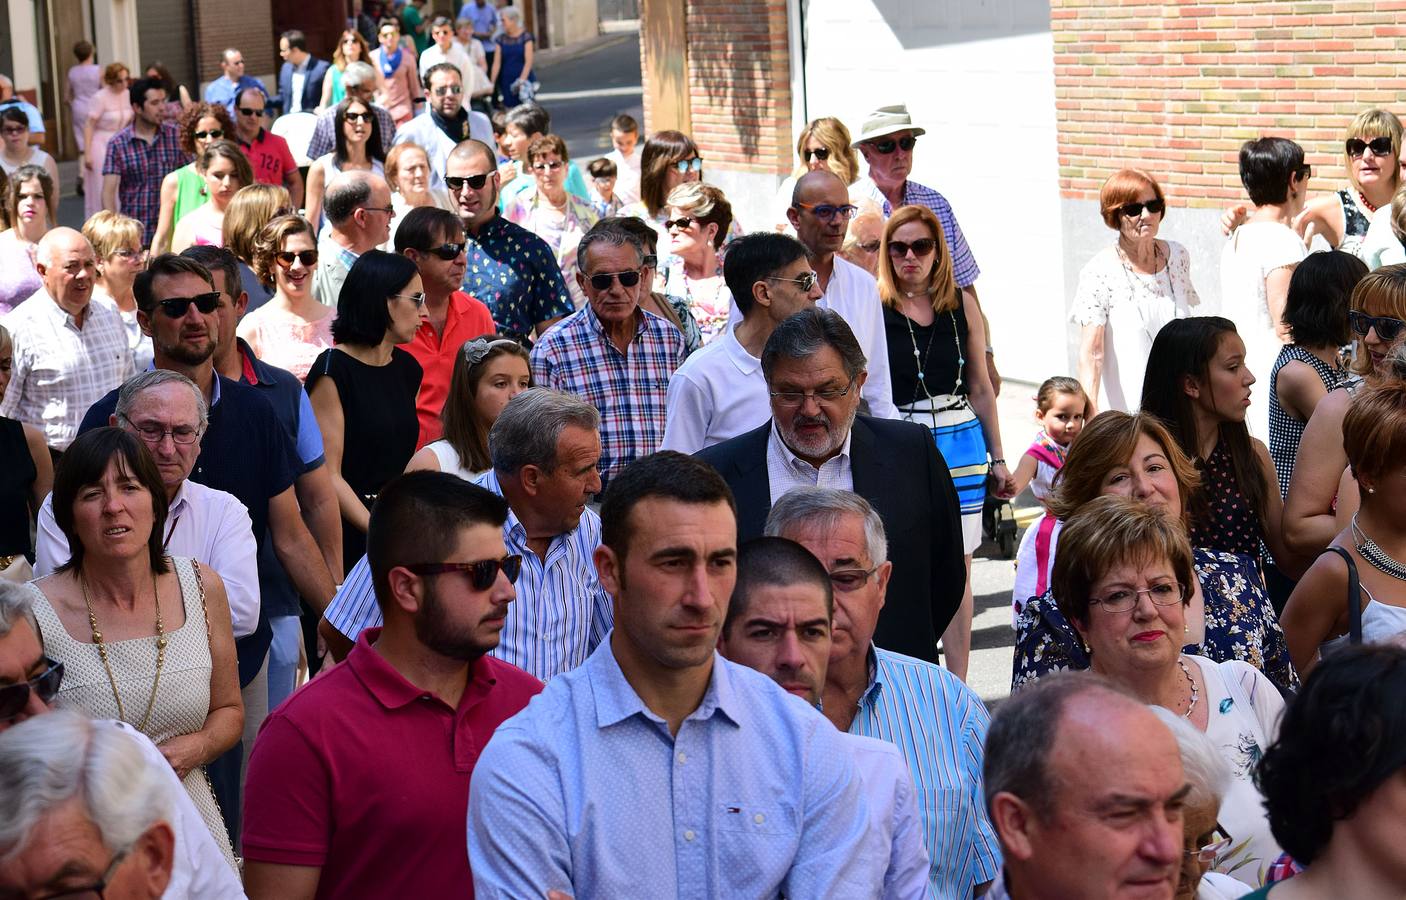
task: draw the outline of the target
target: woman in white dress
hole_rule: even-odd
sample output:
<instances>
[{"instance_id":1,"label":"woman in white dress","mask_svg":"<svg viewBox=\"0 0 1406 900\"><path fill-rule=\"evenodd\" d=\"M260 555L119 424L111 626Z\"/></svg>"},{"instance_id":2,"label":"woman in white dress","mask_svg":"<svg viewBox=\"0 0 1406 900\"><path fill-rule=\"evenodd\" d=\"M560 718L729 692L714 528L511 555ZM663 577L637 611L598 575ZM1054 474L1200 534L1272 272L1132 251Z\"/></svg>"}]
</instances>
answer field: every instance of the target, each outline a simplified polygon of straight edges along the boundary
<instances>
[{"instance_id":1,"label":"woman in white dress","mask_svg":"<svg viewBox=\"0 0 1406 900\"><path fill-rule=\"evenodd\" d=\"M1187 317L1200 301L1191 280L1189 254L1181 244L1156 237L1167 211L1165 195L1154 177L1142 170L1122 169L1105 181L1099 196L1104 223L1119 234L1115 244L1098 252L1082 269L1070 318L1080 326L1079 381L1097 405L1087 415L1110 408L1129 413L1139 408L1143 376L1151 345L1161 327L1173 319Z\"/></svg>"},{"instance_id":2,"label":"woman in white dress","mask_svg":"<svg viewBox=\"0 0 1406 900\"><path fill-rule=\"evenodd\" d=\"M528 352L516 341L505 338L495 339L490 336L467 341L456 356L442 417L444 436L420 449L407 465L406 471L426 470L447 472L472 481L492 466L488 451L488 432L511 399L532 386Z\"/></svg>"}]
</instances>

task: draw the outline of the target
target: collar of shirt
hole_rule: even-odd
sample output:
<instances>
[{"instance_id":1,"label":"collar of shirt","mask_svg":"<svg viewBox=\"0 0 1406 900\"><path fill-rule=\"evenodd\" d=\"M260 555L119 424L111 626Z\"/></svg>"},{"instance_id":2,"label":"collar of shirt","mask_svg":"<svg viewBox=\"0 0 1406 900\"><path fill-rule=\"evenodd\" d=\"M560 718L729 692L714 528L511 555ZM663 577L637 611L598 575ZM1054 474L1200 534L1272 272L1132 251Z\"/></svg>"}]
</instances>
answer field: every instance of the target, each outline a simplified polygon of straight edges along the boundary
<instances>
[{"instance_id":1,"label":"collar of shirt","mask_svg":"<svg viewBox=\"0 0 1406 900\"><path fill-rule=\"evenodd\" d=\"M431 107L428 112L434 124L452 140L458 142L468 138L470 133L468 109L462 106L457 116L451 119L444 116L437 110Z\"/></svg>"},{"instance_id":2,"label":"collar of shirt","mask_svg":"<svg viewBox=\"0 0 1406 900\"><path fill-rule=\"evenodd\" d=\"M876 652L876 645L871 641L867 654L867 664L869 675L867 686L861 695L859 701L861 707L871 706L876 702L883 689L883 679L881 675Z\"/></svg>"},{"instance_id":3,"label":"collar of shirt","mask_svg":"<svg viewBox=\"0 0 1406 900\"><path fill-rule=\"evenodd\" d=\"M664 720L648 708L626 679L613 653L613 631L602 640L601 644L584 665L588 670L597 716L597 727L604 729L637 715L663 725ZM712 669L707 689L698 707L685 720L709 720L716 712L735 726L740 722L735 712L739 701L728 670L728 663L715 651L712 658Z\"/></svg>"},{"instance_id":4,"label":"collar of shirt","mask_svg":"<svg viewBox=\"0 0 1406 900\"><path fill-rule=\"evenodd\" d=\"M612 348L616 347L605 330L603 324L595 314L593 307L588 303L583 309L585 324L600 337L603 342ZM636 326L634 334L636 338L647 330L647 323L644 316L649 314L637 307L635 313Z\"/></svg>"},{"instance_id":5,"label":"collar of shirt","mask_svg":"<svg viewBox=\"0 0 1406 900\"><path fill-rule=\"evenodd\" d=\"M66 327L76 331L81 331L82 327L77 322L72 314L62 308L57 301L49 295L46 289L42 288L31 297L30 304L47 298L48 303L40 303L34 307L35 311L50 319L56 327ZM91 300L85 310L84 322L87 322L95 307Z\"/></svg>"},{"instance_id":6,"label":"collar of shirt","mask_svg":"<svg viewBox=\"0 0 1406 900\"><path fill-rule=\"evenodd\" d=\"M262 143L265 139L266 135L266 130L261 126L255 138L251 141L246 142L242 138L238 138L238 142L241 147L247 148L251 148Z\"/></svg>"},{"instance_id":7,"label":"collar of shirt","mask_svg":"<svg viewBox=\"0 0 1406 900\"><path fill-rule=\"evenodd\" d=\"M503 532L505 544L510 553L523 553L532 552L528 546L525 527L510 504L503 528ZM490 468L473 482L499 496L504 497L495 469ZM554 548L571 537L581 527L578 519L578 525L570 531L555 535L549 543L548 557Z\"/></svg>"},{"instance_id":8,"label":"collar of shirt","mask_svg":"<svg viewBox=\"0 0 1406 900\"><path fill-rule=\"evenodd\" d=\"M257 367L258 361L254 355L251 347L241 338L237 338L238 350L241 361L241 379L244 383L258 386L261 382Z\"/></svg>"},{"instance_id":9,"label":"collar of shirt","mask_svg":"<svg viewBox=\"0 0 1406 900\"><path fill-rule=\"evenodd\" d=\"M785 443L773 418L771 431L769 437L769 452L774 452L780 455L790 469L814 472L820 471L808 462L799 458ZM839 452L822 463L820 468L842 459L847 461L850 456L851 439L852 439L852 425L840 447Z\"/></svg>"},{"instance_id":10,"label":"collar of shirt","mask_svg":"<svg viewBox=\"0 0 1406 900\"><path fill-rule=\"evenodd\" d=\"M377 627L364 630L347 658L346 663L367 691L384 707L389 710L402 708L422 698L433 697L443 703L437 696L411 683L378 652L371 645L377 640L383 628ZM458 707L463 708L480 698L497 682L488 672L482 656L469 664L469 681Z\"/></svg>"},{"instance_id":11,"label":"collar of shirt","mask_svg":"<svg viewBox=\"0 0 1406 900\"><path fill-rule=\"evenodd\" d=\"M760 369L761 363L760 359L751 355L735 337L735 327L727 329L723 341L724 352L740 373L746 376L750 376Z\"/></svg>"},{"instance_id":12,"label":"collar of shirt","mask_svg":"<svg viewBox=\"0 0 1406 900\"><path fill-rule=\"evenodd\" d=\"M479 226L477 233L469 233L470 240L481 244L486 244L501 236L506 229L507 221L495 206L493 215Z\"/></svg>"}]
</instances>

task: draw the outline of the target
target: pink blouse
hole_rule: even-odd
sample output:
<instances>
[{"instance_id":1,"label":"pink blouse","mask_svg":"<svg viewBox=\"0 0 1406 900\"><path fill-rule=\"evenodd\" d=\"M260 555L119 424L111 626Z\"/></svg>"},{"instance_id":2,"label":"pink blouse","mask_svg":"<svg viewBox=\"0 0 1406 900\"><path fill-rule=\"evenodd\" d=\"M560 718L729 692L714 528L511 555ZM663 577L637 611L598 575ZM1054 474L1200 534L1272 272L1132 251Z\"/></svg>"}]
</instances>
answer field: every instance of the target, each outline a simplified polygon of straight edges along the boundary
<instances>
[{"instance_id":1,"label":"pink blouse","mask_svg":"<svg viewBox=\"0 0 1406 900\"><path fill-rule=\"evenodd\" d=\"M238 335L246 340L255 354L265 363L291 372L301 380L305 380L314 361L321 352L333 346L331 327L334 316L331 308L321 318L311 322L277 307L270 303L248 313L239 324Z\"/></svg>"}]
</instances>

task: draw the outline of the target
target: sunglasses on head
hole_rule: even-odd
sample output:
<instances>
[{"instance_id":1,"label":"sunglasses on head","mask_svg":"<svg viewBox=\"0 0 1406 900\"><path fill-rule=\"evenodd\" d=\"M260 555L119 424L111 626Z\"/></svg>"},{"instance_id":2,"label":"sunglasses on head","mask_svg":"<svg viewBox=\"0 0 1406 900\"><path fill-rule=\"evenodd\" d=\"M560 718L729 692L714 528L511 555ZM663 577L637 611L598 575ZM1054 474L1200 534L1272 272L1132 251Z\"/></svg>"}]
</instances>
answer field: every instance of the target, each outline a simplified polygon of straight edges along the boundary
<instances>
[{"instance_id":1,"label":"sunglasses on head","mask_svg":"<svg viewBox=\"0 0 1406 900\"><path fill-rule=\"evenodd\" d=\"M1392 317L1374 317L1358 311L1349 311L1349 323L1352 331L1360 337L1365 337L1370 331L1375 330L1378 337L1386 342L1394 341L1406 326L1406 322L1401 319Z\"/></svg>"},{"instance_id":2,"label":"sunglasses on head","mask_svg":"<svg viewBox=\"0 0 1406 900\"><path fill-rule=\"evenodd\" d=\"M242 115L250 117L259 116L263 114L264 110L259 108L254 108L238 107L238 112Z\"/></svg>"},{"instance_id":3,"label":"sunglasses on head","mask_svg":"<svg viewBox=\"0 0 1406 900\"><path fill-rule=\"evenodd\" d=\"M703 159L700 157L693 157L693 158L676 162L672 165L680 174L686 174L691 171L700 174L703 166Z\"/></svg>"},{"instance_id":4,"label":"sunglasses on head","mask_svg":"<svg viewBox=\"0 0 1406 900\"><path fill-rule=\"evenodd\" d=\"M881 245L881 240L873 240L871 241L855 244L859 249L867 253L876 253L879 249Z\"/></svg>"},{"instance_id":5,"label":"sunglasses on head","mask_svg":"<svg viewBox=\"0 0 1406 900\"><path fill-rule=\"evenodd\" d=\"M888 247L890 256L901 259L906 257L911 250L914 256L920 258L926 256L935 251L936 243L935 238L923 238L910 242L890 241Z\"/></svg>"},{"instance_id":6,"label":"sunglasses on head","mask_svg":"<svg viewBox=\"0 0 1406 900\"><path fill-rule=\"evenodd\" d=\"M43 660L47 667L43 673L26 681L0 687L0 721L8 721L20 714L28 703L31 692L45 704L49 704L59 691L65 668L62 663L45 656Z\"/></svg>"},{"instance_id":7,"label":"sunglasses on head","mask_svg":"<svg viewBox=\"0 0 1406 900\"><path fill-rule=\"evenodd\" d=\"M218 139L223 138L224 134L223 130L219 129L205 131L194 131L193 136L197 139Z\"/></svg>"},{"instance_id":8,"label":"sunglasses on head","mask_svg":"<svg viewBox=\"0 0 1406 900\"><path fill-rule=\"evenodd\" d=\"M809 163L813 157L822 161L827 161L831 154L830 149L822 147L817 149L805 149L803 152L803 158L806 163Z\"/></svg>"},{"instance_id":9,"label":"sunglasses on head","mask_svg":"<svg viewBox=\"0 0 1406 900\"><path fill-rule=\"evenodd\" d=\"M898 140L888 139L871 142L870 145L874 150L883 155L887 155L892 154L895 150L900 148L905 151L911 151L914 147L916 143L916 137L912 136L906 136Z\"/></svg>"},{"instance_id":10,"label":"sunglasses on head","mask_svg":"<svg viewBox=\"0 0 1406 900\"><path fill-rule=\"evenodd\" d=\"M500 569L510 582L515 582L521 570L522 559L521 555L511 555L498 559L492 559L461 563L450 562L418 564L405 566L413 574L425 576L463 572L469 574L471 587L477 591L485 591L492 587Z\"/></svg>"},{"instance_id":11,"label":"sunglasses on head","mask_svg":"<svg viewBox=\"0 0 1406 900\"><path fill-rule=\"evenodd\" d=\"M440 260L449 261L456 259L463 251L466 245L465 243L459 243L447 242L438 246L423 249L419 252L436 255Z\"/></svg>"},{"instance_id":12,"label":"sunglasses on head","mask_svg":"<svg viewBox=\"0 0 1406 900\"><path fill-rule=\"evenodd\" d=\"M444 180L449 190L456 192L460 191L466 186L473 190L482 190L491 172L469 176L445 176Z\"/></svg>"},{"instance_id":13,"label":"sunglasses on head","mask_svg":"<svg viewBox=\"0 0 1406 900\"><path fill-rule=\"evenodd\" d=\"M275 254L275 259L278 264L285 268L291 267L297 261L310 268L317 264L319 254L316 249L297 252L282 251Z\"/></svg>"},{"instance_id":14,"label":"sunglasses on head","mask_svg":"<svg viewBox=\"0 0 1406 900\"><path fill-rule=\"evenodd\" d=\"M1345 143L1346 152L1349 157L1354 159L1362 157L1369 148L1374 156L1383 157L1391 155L1393 148L1391 138L1387 136L1381 136L1367 141L1357 138L1348 139Z\"/></svg>"},{"instance_id":15,"label":"sunglasses on head","mask_svg":"<svg viewBox=\"0 0 1406 900\"><path fill-rule=\"evenodd\" d=\"M214 312L218 305L220 294L217 290L186 298L170 298L158 301L158 305L166 316L172 319L178 319L184 317L193 303L201 314L208 314Z\"/></svg>"},{"instance_id":16,"label":"sunglasses on head","mask_svg":"<svg viewBox=\"0 0 1406 900\"><path fill-rule=\"evenodd\" d=\"M623 287L630 288L639 284L641 276L639 271L625 271L612 273L598 273L587 277L594 290L601 291L609 290L614 280L618 279Z\"/></svg>"},{"instance_id":17,"label":"sunglasses on head","mask_svg":"<svg viewBox=\"0 0 1406 900\"><path fill-rule=\"evenodd\" d=\"M1151 215L1161 215L1165 210L1165 201L1160 199L1154 199L1145 203L1133 202L1124 204L1118 208L1120 215L1129 218L1137 218L1141 216L1144 209Z\"/></svg>"}]
</instances>

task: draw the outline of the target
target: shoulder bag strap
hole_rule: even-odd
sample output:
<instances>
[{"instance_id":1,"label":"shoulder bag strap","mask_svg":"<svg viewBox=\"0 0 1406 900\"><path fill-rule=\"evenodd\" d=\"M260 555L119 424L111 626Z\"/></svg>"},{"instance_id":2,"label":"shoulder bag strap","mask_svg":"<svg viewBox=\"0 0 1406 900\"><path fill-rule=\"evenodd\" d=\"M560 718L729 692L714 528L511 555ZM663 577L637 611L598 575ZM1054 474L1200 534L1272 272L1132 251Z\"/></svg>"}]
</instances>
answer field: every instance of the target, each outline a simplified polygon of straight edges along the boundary
<instances>
[{"instance_id":1,"label":"shoulder bag strap","mask_svg":"<svg viewBox=\"0 0 1406 900\"><path fill-rule=\"evenodd\" d=\"M1358 570L1350 553L1342 547L1330 546L1321 551L1318 556L1328 553L1336 553L1346 562L1348 572L1347 601L1349 625L1349 644L1359 645L1363 642L1362 629L1361 590Z\"/></svg>"}]
</instances>

